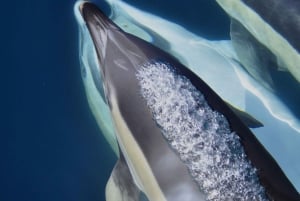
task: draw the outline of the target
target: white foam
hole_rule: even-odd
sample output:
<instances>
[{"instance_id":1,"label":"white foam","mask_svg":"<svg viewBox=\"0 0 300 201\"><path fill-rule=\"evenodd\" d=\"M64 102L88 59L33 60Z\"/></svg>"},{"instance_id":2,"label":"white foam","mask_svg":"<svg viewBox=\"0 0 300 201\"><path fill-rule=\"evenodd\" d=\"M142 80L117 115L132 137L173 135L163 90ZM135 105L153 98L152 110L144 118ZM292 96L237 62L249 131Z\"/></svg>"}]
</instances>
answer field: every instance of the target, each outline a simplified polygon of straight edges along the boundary
<instances>
[{"instance_id":1,"label":"white foam","mask_svg":"<svg viewBox=\"0 0 300 201\"><path fill-rule=\"evenodd\" d=\"M172 69L168 64L155 62L153 63L148 63L141 67L137 74L141 89L141 93L152 113L155 121L162 128L162 133L173 149L177 152L181 159L187 166L191 175L206 194L208 200L267 200L264 189L260 184L255 169L247 158L239 140L238 135L231 131L227 120L223 115L211 109L207 103L204 96L195 88L187 78L176 73Z\"/></svg>"}]
</instances>

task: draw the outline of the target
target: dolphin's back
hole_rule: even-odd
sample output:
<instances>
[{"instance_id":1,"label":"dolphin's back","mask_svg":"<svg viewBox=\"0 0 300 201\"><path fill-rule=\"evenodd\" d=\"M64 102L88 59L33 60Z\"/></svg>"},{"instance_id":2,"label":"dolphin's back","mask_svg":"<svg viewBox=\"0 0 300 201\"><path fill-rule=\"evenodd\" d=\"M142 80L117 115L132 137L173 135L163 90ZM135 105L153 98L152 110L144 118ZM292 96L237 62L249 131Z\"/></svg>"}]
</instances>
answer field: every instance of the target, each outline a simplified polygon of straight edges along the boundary
<instances>
[{"instance_id":1,"label":"dolphin's back","mask_svg":"<svg viewBox=\"0 0 300 201\"><path fill-rule=\"evenodd\" d=\"M117 88L112 89L116 95L121 114L142 151L148 163L164 194L166 195L177 186L190 184L191 189L196 189L193 182L190 178L191 170L183 166L184 159L179 160L178 152L174 151L174 147L170 148L170 142L163 134L163 128L154 120L153 111L147 104L147 100L142 100L141 84L136 75L146 66L150 64L166 64L171 70L188 79L195 89L201 93L211 110L223 116L228 122L228 129L236 135L237 135L242 146L247 159L256 171L259 181L266 190L266 194L270 199L279 200L299 200L299 195L273 158L259 142L253 134L233 112L221 98L203 81L187 68L181 64L173 57L156 47L134 36L121 32L116 34L112 38L112 47L108 46L106 62L110 63L110 75L111 79L116 79L109 81L116 83ZM116 48L119 43L125 44L128 49L124 50L119 54L126 54L127 58L122 61L122 66L128 66L126 70L119 67L120 63L116 62ZM170 196L168 200L173 200L181 194L179 193L174 196ZM191 195L203 196L203 191L199 194L192 191ZM149 76L157 77L159 75L150 73ZM186 135L183 130L179 135ZM163 81L165 76L160 76Z\"/></svg>"}]
</instances>

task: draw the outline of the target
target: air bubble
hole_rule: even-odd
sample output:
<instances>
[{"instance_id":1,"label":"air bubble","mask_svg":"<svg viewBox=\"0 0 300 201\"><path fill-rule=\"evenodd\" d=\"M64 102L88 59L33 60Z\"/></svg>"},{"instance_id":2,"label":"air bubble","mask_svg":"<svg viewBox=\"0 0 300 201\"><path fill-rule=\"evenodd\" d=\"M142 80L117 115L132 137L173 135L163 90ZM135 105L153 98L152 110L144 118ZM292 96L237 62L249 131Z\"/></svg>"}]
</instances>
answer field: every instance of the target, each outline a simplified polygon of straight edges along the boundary
<instances>
[{"instance_id":1,"label":"air bubble","mask_svg":"<svg viewBox=\"0 0 300 201\"><path fill-rule=\"evenodd\" d=\"M147 63L140 68L137 74L141 90L142 97L146 100L148 106L152 113L153 118L161 129L164 137L188 168L191 175L197 183L202 191L205 192L208 201L218 201L235 200L239 201L246 200L264 201L268 200L264 189L259 182L256 170L247 159L239 138L237 134L231 131L227 119L221 114L211 109L205 99L202 93L196 89L186 77L176 74L172 67L167 64L159 62Z\"/></svg>"}]
</instances>

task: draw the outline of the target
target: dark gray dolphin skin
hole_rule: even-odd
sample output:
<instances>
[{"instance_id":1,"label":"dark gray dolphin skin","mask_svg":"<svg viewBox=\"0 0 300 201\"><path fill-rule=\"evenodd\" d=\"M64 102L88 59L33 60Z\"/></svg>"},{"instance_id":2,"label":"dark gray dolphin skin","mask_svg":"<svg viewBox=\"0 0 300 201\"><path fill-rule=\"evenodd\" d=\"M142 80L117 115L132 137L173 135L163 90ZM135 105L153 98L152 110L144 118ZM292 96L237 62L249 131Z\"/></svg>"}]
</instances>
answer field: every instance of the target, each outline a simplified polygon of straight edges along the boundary
<instances>
[{"instance_id":1,"label":"dark gray dolphin skin","mask_svg":"<svg viewBox=\"0 0 300 201\"><path fill-rule=\"evenodd\" d=\"M120 160L115 168L106 190L106 200L140 200L137 195L140 189L150 201L161 201L165 200L172 201L196 201L207 200L205 193L201 190L189 172L186 166L164 138L159 127L153 119L152 113L147 106L146 101L141 97L139 82L136 76L138 70L146 63L153 61L163 61L174 67L175 71L189 79L192 84L203 94L210 107L215 111L224 115L229 123L230 129L238 135L248 159L256 169L260 184L264 187L269 200L286 201L300 200L298 193L273 158L259 142L246 125L241 121L224 101L205 83L187 68L178 62L175 58L156 47L136 37L126 33L118 27L93 4L88 2L83 2L80 6L80 11L89 30L96 50L107 102L110 108L120 150Z\"/></svg>"}]
</instances>

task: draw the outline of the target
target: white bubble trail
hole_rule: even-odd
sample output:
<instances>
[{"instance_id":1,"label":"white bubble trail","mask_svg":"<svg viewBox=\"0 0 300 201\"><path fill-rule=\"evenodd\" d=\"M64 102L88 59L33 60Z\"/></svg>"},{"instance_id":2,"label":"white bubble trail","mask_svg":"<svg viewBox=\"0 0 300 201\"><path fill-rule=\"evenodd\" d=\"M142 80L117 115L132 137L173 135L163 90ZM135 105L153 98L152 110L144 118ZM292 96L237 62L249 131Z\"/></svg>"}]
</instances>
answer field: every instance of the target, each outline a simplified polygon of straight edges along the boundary
<instances>
[{"instance_id":1,"label":"white bubble trail","mask_svg":"<svg viewBox=\"0 0 300 201\"><path fill-rule=\"evenodd\" d=\"M209 201L225 201L229 200L240 201L264 201L268 200L264 189L259 182L256 170L248 159L237 135L231 131L228 121L221 113L214 111L210 108L203 95L192 84L187 78L178 74L167 64L159 62L145 63L136 74L141 88L141 93L153 115L153 118L161 129L163 135L188 168L191 175L195 180L199 186L206 194Z\"/></svg>"}]
</instances>

